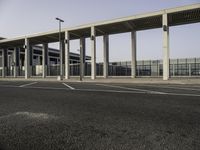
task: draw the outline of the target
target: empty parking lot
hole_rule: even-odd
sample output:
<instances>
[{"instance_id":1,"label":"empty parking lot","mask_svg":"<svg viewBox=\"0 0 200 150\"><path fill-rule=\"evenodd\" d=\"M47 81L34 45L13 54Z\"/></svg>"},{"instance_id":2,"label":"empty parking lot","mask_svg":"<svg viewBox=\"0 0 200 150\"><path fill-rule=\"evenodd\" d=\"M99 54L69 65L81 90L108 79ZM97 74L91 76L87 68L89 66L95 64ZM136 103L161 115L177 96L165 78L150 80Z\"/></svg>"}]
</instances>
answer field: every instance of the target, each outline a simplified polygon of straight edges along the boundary
<instances>
[{"instance_id":1,"label":"empty parking lot","mask_svg":"<svg viewBox=\"0 0 200 150\"><path fill-rule=\"evenodd\" d=\"M0 150L15 149L112 149L151 149L155 150L166 149L189 149L194 150L200 148L200 116L200 85L158 84L127 84L107 83L57 82L27 81L0 81Z\"/></svg>"}]
</instances>

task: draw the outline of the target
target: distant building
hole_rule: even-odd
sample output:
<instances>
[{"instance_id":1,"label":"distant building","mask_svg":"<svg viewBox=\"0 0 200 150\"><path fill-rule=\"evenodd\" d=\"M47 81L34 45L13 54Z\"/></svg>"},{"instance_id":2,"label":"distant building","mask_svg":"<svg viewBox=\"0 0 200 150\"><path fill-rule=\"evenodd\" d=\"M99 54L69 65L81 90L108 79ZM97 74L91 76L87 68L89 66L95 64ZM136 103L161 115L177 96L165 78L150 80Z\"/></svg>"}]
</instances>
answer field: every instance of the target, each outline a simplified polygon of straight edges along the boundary
<instances>
[{"instance_id":1,"label":"distant building","mask_svg":"<svg viewBox=\"0 0 200 150\"><path fill-rule=\"evenodd\" d=\"M42 47L40 46L33 46L33 62L32 67L33 75L41 75L42 71ZM48 58L49 65L52 69L51 73L48 74L51 75L56 75L56 73L58 69L58 67L56 67L60 62L59 54L60 52L58 49L50 48L48 50L49 55ZM20 52L20 56L19 60L20 65L19 66L19 75L22 76L24 75L24 71L25 53L23 49ZM9 50L8 51L8 64L7 75L10 76L12 75L12 70L13 54L13 50L11 49ZM80 62L80 56L79 54L70 52L70 64L76 64ZM2 54L0 50L0 74L1 76L2 62ZM88 56L86 56L85 59L85 61L89 61L91 58ZM55 69L52 68L54 67Z\"/></svg>"}]
</instances>

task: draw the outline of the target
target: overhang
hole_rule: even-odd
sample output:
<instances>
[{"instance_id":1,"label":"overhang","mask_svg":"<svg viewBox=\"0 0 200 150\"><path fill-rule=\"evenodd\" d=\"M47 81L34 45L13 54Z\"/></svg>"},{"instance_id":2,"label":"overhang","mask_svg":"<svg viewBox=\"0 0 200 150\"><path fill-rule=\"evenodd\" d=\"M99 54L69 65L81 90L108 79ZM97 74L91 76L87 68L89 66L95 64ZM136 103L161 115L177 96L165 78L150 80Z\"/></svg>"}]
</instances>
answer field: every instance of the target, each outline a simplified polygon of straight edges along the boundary
<instances>
[{"instance_id":1,"label":"overhang","mask_svg":"<svg viewBox=\"0 0 200 150\"><path fill-rule=\"evenodd\" d=\"M192 5L163 10L155 12L137 15L111 20L88 24L76 27L67 28L63 28L61 35L63 40L65 36L65 31L69 31L70 35L70 40L79 39L83 37L87 38L91 36L91 27L94 26L96 30L96 34L97 36L101 36L107 34L113 34L129 32L134 30L135 31L145 30L149 29L160 28L162 27L162 15L166 13L167 15L168 13L168 22L169 26L172 26L181 25L200 22L200 4L196 4ZM21 46L24 44L24 40L25 38L29 38L30 42L32 45L45 43L58 42L59 40L59 34L58 30L54 30L54 31L36 34L24 37L12 39L8 39L0 40L0 48L5 48Z\"/></svg>"}]
</instances>

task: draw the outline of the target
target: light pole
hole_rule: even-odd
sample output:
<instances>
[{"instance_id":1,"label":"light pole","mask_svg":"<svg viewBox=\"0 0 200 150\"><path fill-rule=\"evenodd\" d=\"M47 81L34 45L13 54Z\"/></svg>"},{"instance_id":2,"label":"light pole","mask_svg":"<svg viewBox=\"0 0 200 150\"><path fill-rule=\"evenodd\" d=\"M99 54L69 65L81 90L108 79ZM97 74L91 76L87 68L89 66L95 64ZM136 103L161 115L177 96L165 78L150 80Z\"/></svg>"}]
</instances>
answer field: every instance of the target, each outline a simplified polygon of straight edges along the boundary
<instances>
[{"instance_id":1,"label":"light pole","mask_svg":"<svg viewBox=\"0 0 200 150\"><path fill-rule=\"evenodd\" d=\"M77 51L80 51L79 58L79 68L80 66L79 70L80 76L80 81L82 81L83 75L82 76L83 72L82 63L83 62L82 57L82 48L79 49L81 50L77 49Z\"/></svg>"},{"instance_id":2,"label":"light pole","mask_svg":"<svg viewBox=\"0 0 200 150\"><path fill-rule=\"evenodd\" d=\"M62 48L61 35L61 23L65 21L61 19L57 17L58 18L54 18L59 21L59 42L60 56L60 73L59 80L62 80L63 78L63 61L62 63L63 57Z\"/></svg>"}]
</instances>

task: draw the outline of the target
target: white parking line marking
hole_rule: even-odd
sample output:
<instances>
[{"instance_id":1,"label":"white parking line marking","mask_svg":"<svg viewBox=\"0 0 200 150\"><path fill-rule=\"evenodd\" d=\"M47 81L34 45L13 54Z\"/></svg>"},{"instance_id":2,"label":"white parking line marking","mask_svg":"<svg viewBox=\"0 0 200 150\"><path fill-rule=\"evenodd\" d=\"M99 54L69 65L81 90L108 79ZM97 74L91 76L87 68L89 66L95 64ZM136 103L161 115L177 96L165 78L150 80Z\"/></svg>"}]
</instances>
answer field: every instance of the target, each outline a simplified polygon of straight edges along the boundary
<instances>
[{"instance_id":1,"label":"white parking line marking","mask_svg":"<svg viewBox=\"0 0 200 150\"><path fill-rule=\"evenodd\" d=\"M20 85L19 87L24 87L38 83L39 82L32 82L32 83Z\"/></svg>"},{"instance_id":2,"label":"white parking line marking","mask_svg":"<svg viewBox=\"0 0 200 150\"><path fill-rule=\"evenodd\" d=\"M187 90L196 91L200 91L200 89L197 89L185 87L178 87L168 86L168 88L174 89Z\"/></svg>"},{"instance_id":3,"label":"white parking line marking","mask_svg":"<svg viewBox=\"0 0 200 150\"><path fill-rule=\"evenodd\" d=\"M147 85L142 85L145 87L154 87L158 88L161 87L159 88L170 89L176 89L185 90L196 91L200 91L200 89L196 88L195 90L194 87L190 88L189 87L185 87L171 86L167 85L165 86L161 86Z\"/></svg>"},{"instance_id":4,"label":"white parking line marking","mask_svg":"<svg viewBox=\"0 0 200 150\"><path fill-rule=\"evenodd\" d=\"M156 92L151 92L153 93L149 92L135 91L129 91L113 90L106 90L90 89L74 89L74 91L78 91L93 92L98 92L113 93L120 93L135 94L145 94L160 95L164 95L177 96L181 96L196 97L200 97L200 95L196 94L189 94L185 93L187 94L172 93L168 93ZM27 86L24 88L29 89L37 89L52 90L70 90L65 88L61 88L45 87L32 87ZM13 88L19 88L19 86L9 85L0 85L0 87Z\"/></svg>"},{"instance_id":5,"label":"white parking line marking","mask_svg":"<svg viewBox=\"0 0 200 150\"><path fill-rule=\"evenodd\" d=\"M37 89L50 90L70 90L65 88L51 87L27 87L25 88L33 89Z\"/></svg>"},{"instance_id":6,"label":"white parking line marking","mask_svg":"<svg viewBox=\"0 0 200 150\"><path fill-rule=\"evenodd\" d=\"M196 94L186 94L172 93L166 93L166 95L179 96L188 96L193 97L191 96L196 97L200 97L200 95Z\"/></svg>"},{"instance_id":7,"label":"white parking line marking","mask_svg":"<svg viewBox=\"0 0 200 150\"><path fill-rule=\"evenodd\" d=\"M165 94L167 93L155 91L142 89L135 88L131 88L119 86L110 85L102 84L96 84L96 85L108 87L118 88L128 90L133 90L137 91L150 93L155 94Z\"/></svg>"},{"instance_id":8,"label":"white parking line marking","mask_svg":"<svg viewBox=\"0 0 200 150\"><path fill-rule=\"evenodd\" d=\"M64 85L69 88L69 89L74 90L75 88L65 83L61 83Z\"/></svg>"},{"instance_id":9,"label":"white parking line marking","mask_svg":"<svg viewBox=\"0 0 200 150\"><path fill-rule=\"evenodd\" d=\"M197 85L195 90L194 87L189 88L191 87L185 87L173 86L165 85L161 86L155 85L143 85L141 86L152 87L158 88L169 89L174 89L185 90L196 91L200 91L200 89L197 88L200 88L200 87L197 87Z\"/></svg>"}]
</instances>

